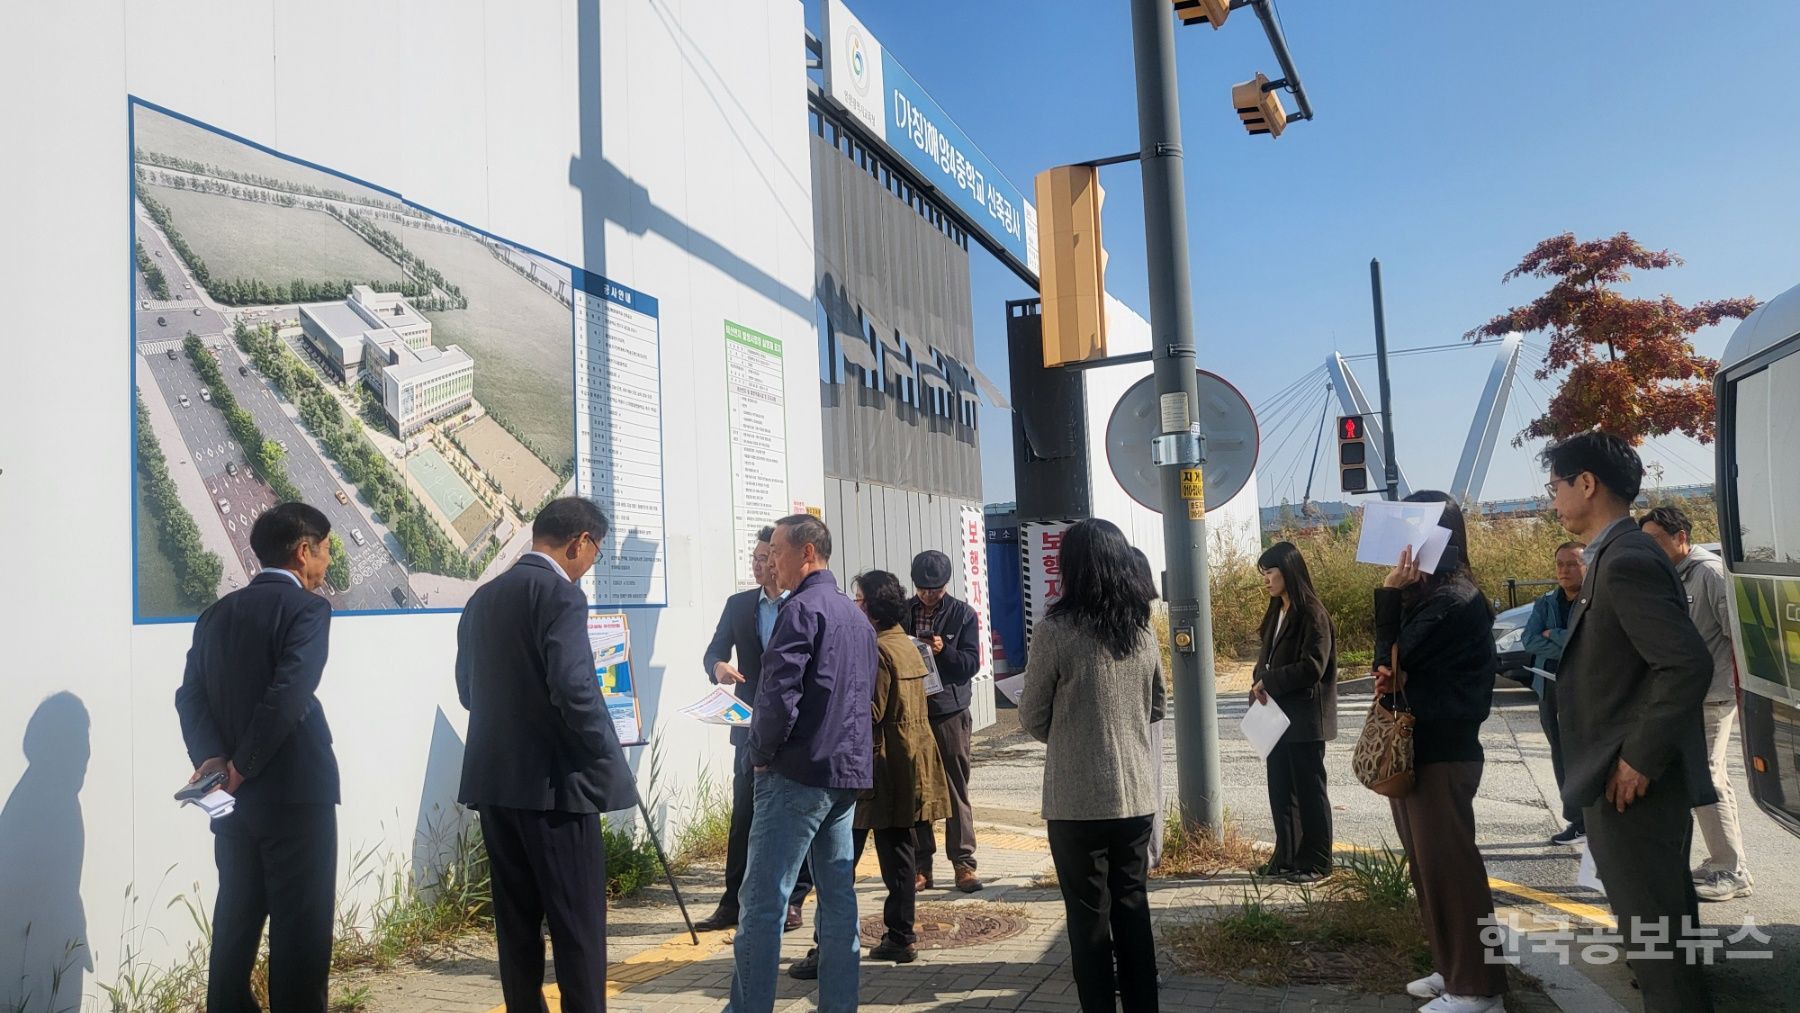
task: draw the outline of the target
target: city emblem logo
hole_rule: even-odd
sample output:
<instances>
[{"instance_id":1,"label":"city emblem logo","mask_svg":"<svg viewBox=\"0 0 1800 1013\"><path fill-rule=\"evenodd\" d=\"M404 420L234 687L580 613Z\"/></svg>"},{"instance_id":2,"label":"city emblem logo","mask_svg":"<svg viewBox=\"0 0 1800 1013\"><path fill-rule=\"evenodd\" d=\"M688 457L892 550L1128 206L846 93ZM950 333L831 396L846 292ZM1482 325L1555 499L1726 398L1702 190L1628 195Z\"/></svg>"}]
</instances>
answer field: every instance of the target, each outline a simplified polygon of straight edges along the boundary
<instances>
[{"instance_id":1,"label":"city emblem logo","mask_svg":"<svg viewBox=\"0 0 1800 1013\"><path fill-rule=\"evenodd\" d=\"M848 34L846 43L848 52L848 61L854 84L858 91L866 94L869 86L869 74L868 59L865 40L860 30L854 26Z\"/></svg>"}]
</instances>

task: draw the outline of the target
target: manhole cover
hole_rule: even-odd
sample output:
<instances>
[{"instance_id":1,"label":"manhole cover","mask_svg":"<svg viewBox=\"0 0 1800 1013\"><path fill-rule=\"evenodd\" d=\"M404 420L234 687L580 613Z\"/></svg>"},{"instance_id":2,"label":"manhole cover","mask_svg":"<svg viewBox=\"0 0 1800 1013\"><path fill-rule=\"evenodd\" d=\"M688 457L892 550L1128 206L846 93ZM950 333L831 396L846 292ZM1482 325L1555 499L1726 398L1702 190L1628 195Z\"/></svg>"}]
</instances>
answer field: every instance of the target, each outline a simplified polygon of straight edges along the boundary
<instances>
[{"instance_id":1,"label":"manhole cover","mask_svg":"<svg viewBox=\"0 0 1800 1013\"><path fill-rule=\"evenodd\" d=\"M961 903L920 903L915 908L915 928L918 948L923 950L950 949L1005 940L1022 933L1029 920L1019 911L980 901L969 901ZM863 944L870 947L879 944L886 930L882 914L878 911L861 920L861 936Z\"/></svg>"}]
</instances>

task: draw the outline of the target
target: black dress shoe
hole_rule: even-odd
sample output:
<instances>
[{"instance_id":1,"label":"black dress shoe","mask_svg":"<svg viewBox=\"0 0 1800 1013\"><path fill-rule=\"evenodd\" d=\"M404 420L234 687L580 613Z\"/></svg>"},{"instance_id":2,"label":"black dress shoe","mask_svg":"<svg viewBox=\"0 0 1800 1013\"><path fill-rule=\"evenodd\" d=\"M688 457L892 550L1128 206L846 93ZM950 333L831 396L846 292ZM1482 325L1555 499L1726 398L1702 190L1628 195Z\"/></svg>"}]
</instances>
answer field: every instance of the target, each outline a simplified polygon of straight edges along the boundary
<instances>
[{"instance_id":1,"label":"black dress shoe","mask_svg":"<svg viewBox=\"0 0 1800 1013\"><path fill-rule=\"evenodd\" d=\"M795 904L789 904L784 925L784 932L796 930L802 926L803 922L802 909L801 905Z\"/></svg>"},{"instance_id":2,"label":"black dress shoe","mask_svg":"<svg viewBox=\"0 0 1800 1013\"><path fill-rule=\"evenodd\" d=\"M1263 878L1277 878L1284 877L1298 871L1296 868L1283 864L1279 864L1272 862L1265 862L1252 870L1252 875Z\"/></svg>"},{"instance_id":3,"label":"black dress shoe","mask_svg":"<svg viewBox=\"0 0 1800 1013\"><path fill-rule=\"evenodd\" d=\"M695 930L704 932L717 931L733 927L738 924L738 913L721 908L709 916L694 924Z\"/></svg>"},{"instance_id":4,"label":"black dress shoe","mask_svg":"<svg viewBox=\"0 0 1800 1013\"><path fill-rule=\"evenodd\" d=\"M791 965L788 970L790 977L800 980L816 980L819 974L818 965L818 952L816 947L810 949L805 957Z\"/></svg>"},{"instance_id":5,"label":"black dress shoe","mask_svg":"<svg viewBox=\"0 0 1800 1013\"><path fill-rule=\"evenodd\" d=\"M918 955L916 946L898 943L888 939L884 939L869 951L868 956L871 960L891 961L897 964L909 963L917 960Z\"/></svg>"}]
</instances>

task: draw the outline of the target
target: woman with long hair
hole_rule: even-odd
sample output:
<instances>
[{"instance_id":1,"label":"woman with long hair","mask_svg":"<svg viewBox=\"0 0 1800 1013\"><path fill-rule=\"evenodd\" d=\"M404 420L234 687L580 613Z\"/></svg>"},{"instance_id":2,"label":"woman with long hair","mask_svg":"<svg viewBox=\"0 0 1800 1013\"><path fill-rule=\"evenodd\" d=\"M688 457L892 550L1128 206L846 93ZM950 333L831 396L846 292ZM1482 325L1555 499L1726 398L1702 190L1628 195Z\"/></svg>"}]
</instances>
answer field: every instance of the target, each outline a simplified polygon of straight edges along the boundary
<instances>
[{"instance_id":1,"label":"woman with long hair","mask_svg":"<svg viewBox=\"0 0 1800 1013\"><path fill-rule=\"evenodd\" d=\"M1427 1013L1484 1013L1502 1009L1507 976L1500 952L1482 941L1483 926L1492 922L1493 904L1484 862L1477 846L1473 804L1485 763L1478 733L1490 711L1497 663L1492 634L1493 613L1472 572L1464 515L1455 500L1443 492L1421 491L1406 497L1407 502L1442 502L1439 525L1449 530L1448 544L1434 573L1423 574L1410 546L1375 593L1376 689L1391 706L1397 698L1413 714L1414 786L1407 796L1389 800L1397 831L1407 856L1435 972L1408 985L1410 995L1433 1000L1420 1008ZM1397 646L1398 673L1391 663Z\"/></svg>"},{"instance_id":2,"label":"woman with long hair","mask_svg":"<svg viewBox=\"0 0 1800 1013\"><path fill-rule=\"evenodd\" d=\"M1148 845L1157 804L1149 726L1163 717L1165 690L1160 648L1149 623L1152 588L1141 571L1121 530L1105 520L1079 521L1064 534L1058 558L1064 592L1034 629L1019 707L1020 726L1046 745L1042 805L1054 865L1064 899L1074 975L1083 1010L1115 1010L1115 989L1126 1013L1157 1010L1156 955L1147 894Z\"/></svg>"},{"instance_id":3,"label":"woman with long hair","mask_svg":"<svg viewBox=\"0 0 1800 1013\"><path fill-rule=\"evenodd\" d=\"M1297 883L1311 883L1329 874L1332 860L1332 818L1324 759L1326 742L1336 737L1337 700L1335 632L1328 613L1314 589L1304 557L1293 543L1281 540L1264 551L1257 562L1270 598L1261 627L1260 647L1250 699L1279 707L1290 723L1266 760L1267 784L1274 824L1275 851L1259 872L1269 876L1284 876Z\"/></svg>"}]
</instances>

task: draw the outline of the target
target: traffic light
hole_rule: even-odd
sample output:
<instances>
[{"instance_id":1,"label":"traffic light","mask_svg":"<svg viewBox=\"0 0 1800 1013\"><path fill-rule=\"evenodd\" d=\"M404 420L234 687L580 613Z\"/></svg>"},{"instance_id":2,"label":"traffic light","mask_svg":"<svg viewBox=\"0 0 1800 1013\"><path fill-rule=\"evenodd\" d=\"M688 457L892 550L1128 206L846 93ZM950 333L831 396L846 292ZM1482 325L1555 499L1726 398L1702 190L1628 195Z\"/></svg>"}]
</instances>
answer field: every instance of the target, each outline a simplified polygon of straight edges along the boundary
<instances>
[{"instance_id":1,"label":"traffic light","mask_svg":"<svg viewBox=\"0 0 1800 1013\"><path fill-rule=\"evenodd\" d=\"M1365 493L1369 491L1366 435L1364 421L1361 416L1340 416L1337 421L1337 437L1341 487L1345 493Z\"/></svg>"},{"instance_id":2,"label":"traffic light","mask_svg":"<svg viewBox=\"0 0 1800 1013\"><path fill-rule=\"evenodd\" d=\"M1233 86L1232 95L1234 105L1249 134L1253 135L1264 134L1277 138L1283 131L1287 121L1287 115L1281 103L1278 91L1268 88L1269 81L1265 75L1259 72L1253 79Z\"/></svg>"},{"instance_id":3,"label":"traffic light","mask_svg":"<svg viewBox=\"0 0 1800 1013\"><path fill-rule=\"evenodd\" d=\"M1231 10L1230 0L1173 0L1175 12L1183 23L1189 25L1206 23L1217 31L1225 22Z\"/></svg>"},{"instance_id":4,"label":"traffic light","mask_svg":"<svg viewBox=\"0 0 1800 1013\"><path fill-rule=\"evenodd\" d=\"M1073 165L1054 167L1036 175L1035 185L1040 241L1040 292L1042 304L1043 365L1049 367L1106 356L1104 272L1107 258L1101 241L1101 213L1104 196L1095 166Z\"/></svg>"}]
</instances>

